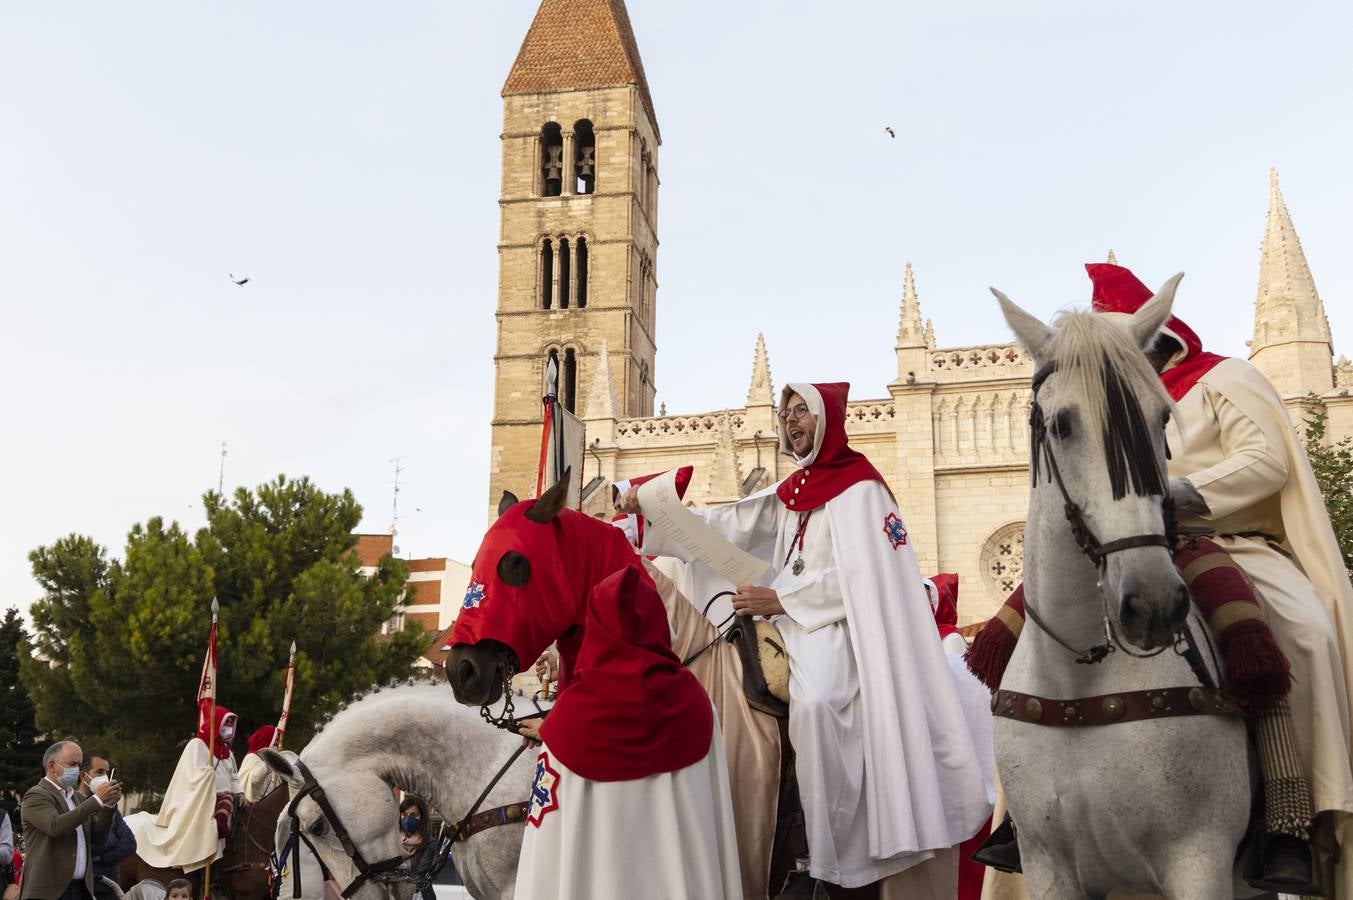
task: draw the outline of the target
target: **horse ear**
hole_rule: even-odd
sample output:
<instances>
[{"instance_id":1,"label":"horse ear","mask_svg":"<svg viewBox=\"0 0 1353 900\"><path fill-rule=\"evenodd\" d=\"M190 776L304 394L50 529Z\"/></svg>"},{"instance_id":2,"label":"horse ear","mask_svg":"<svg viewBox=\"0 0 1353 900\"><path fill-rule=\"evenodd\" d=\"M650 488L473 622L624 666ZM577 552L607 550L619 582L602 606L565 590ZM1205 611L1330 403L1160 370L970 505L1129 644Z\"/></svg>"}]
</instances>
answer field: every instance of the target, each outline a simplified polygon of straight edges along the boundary
<instances>
[{"instance_id":1,"label":"horse ear","mask_svg":"<svg viewBox=\"0 0 1353 900\"><path fill-rule=\"evenodd\" d=\"M993 287L989 289L997 299L1006 320L1019 342L1030 355L1036 359L1041 359L1052 337L1052 329L1039 319L1018 306L999 290Z\"/></svg>"},{"instance_id":2,"label":"horse ear","mask_svg":"<svg viewBox=\"0 0 1353 900\"><path fill-rule=\"evenodd\" d=\"M504 490L499 502L497 509L497 514L500 518L505 512L519 501L518 497L509 491Z\"/></svg>"},{"instance_id":3,"label":"horse ear","mask_svg":"<svg viewBox=\"0 0 1353 900\"><path fill-rule=\"evenodd\" d=\"M557 517L559 513L567 504L571 474L571 467L565 469L561 478L544 493L526 513L526 518L539 523L548 523Z\"/></svg>"},{"instance_id":4,"label":"horse ear","mask_svg":"<svg viewBox=\"0 0 1353 900\"><path fill-rule=\"evenodd\" d=\"M1144 351L1150 349L1157 334L1161 328L1171 316L1173 300L1179 283L1185 273L1180 272L1170 278L1149 301L1133 314L1128 323L1129 330L1134 340Z\"/></svg>"},{"instance_id":5,"label":"horse ear","mask_svg":"<svg viewBox=\"0 0 1353 900\"><path fill-rule=\"evenodd\" d=\"M299 788L304 784L304 780L290 760L280 751L270 747L259 750L259 756L271 770L277 774L290 785Z\"/></svg>"}]
</instances>

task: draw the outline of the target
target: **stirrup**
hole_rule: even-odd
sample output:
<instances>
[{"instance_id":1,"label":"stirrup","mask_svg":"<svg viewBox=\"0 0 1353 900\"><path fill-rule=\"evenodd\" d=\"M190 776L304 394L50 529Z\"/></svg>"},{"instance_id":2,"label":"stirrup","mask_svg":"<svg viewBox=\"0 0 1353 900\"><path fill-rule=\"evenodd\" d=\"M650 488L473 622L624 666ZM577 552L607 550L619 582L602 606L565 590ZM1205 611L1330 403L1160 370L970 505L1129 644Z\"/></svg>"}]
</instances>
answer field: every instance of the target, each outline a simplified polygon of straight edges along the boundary
<instances>
[{"instance_id":1,"label":"stirrup","mask_svg":"<svg viewBox=\"0 0 1353 900\"><path fill-rule=\"evenodd\" d=\"M1244 874L1244 879L1249 886L1260 890L1306 897L1321 897L1329 896L1323 883L1319 857L1314 841L1288 838L1287 849L1297 855L1305 850L1306 864L1304 871L1270 871L1270 851L1278 840L1288 836L1264 833L1258 836L1257 845L1250 855ZM1301 866L1301 861L1292 860L1295 866Z\"/></svg>"},{"instance_id":2,"label":"stirrup","mask_svg":"<svg viewBox=\"0 0 1353 900\"><path fill-rule=\"evenodd\" d=\"M1016 828L1008 813L1002 822L991 834L988 838L970 857L972 861L1008 874L1016 874L1022 871Z\"/></svg>"}]
</instances>

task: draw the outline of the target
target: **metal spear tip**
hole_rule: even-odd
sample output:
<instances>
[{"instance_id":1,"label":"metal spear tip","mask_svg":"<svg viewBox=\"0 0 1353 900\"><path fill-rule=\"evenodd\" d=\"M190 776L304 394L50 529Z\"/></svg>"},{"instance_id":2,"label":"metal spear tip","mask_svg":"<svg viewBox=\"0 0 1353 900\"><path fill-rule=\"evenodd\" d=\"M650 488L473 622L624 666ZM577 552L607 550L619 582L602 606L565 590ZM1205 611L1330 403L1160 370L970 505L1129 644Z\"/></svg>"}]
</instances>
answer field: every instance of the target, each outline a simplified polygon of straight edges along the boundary
<instances>
[{"instance_id":1,"label":"metal spear tip","mask_svg":"<svg viewBox=\"0 0 1353 900\"><path fill-rule=\"evenodd\" d=\"M217 598L213 597L211 604L211 611L214 617L219 613L219 602Z\"/></svg>"},{"instance_id":2,"label":"metal spear tip","mask_svg":"<svg viewBox=\"0 0 1353 900\"><path fill-rule=\"evenodd\" d=\"M293 640L290 645L290 654L293 658L296 651L296 642Z\"/></svg>"}]
</instances>

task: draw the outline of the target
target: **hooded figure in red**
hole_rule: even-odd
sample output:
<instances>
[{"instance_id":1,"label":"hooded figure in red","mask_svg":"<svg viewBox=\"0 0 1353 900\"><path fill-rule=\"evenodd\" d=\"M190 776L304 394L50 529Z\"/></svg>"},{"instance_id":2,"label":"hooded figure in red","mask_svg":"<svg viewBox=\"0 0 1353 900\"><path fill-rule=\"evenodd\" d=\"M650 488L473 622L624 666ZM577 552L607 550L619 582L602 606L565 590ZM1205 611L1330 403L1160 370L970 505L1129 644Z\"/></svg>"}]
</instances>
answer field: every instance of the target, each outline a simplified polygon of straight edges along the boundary
<instances>
[{"instance_id":1,"label":"hooded figure in red","mask_svg":"<svg viewBox=\"0 0 1353 900\"><path fill-rule=\"evenodd\" d=\"M956 670L941 646L909 534L896 503L879 470L847 442L848 385L844 383L792 383L783 388L779 408L781 450L798 464L776 487L728 506L698 511L716 532L769 566L759 584L739 586L732 603L738 614L770 617L779 632L790 666L789 736L796 752L796 772L807 825L810 877L849 889L887 881L890 889L908 897L953 896L958 874L956 845L978 832L990 814L993 799L989 704L985 698L970 711L959 696L960 660ZM643 552L692 560L680 541L650 521Z\"/></svg>"},{"instance_id":2,"label":"hooded figure in red","mask_svg":"<svg viewBox=\"0 0 1353 900\"><path fill-rule=\"evenodd\" d=\"M210 747L216 759L221 760L231 759L230 745L234 738L237 719L236 715L220 704L214 706L214 737L207 732L205 722L211 711L209 701L201 701L198 730L195 737Z\"/></svg>"}]
</instances>

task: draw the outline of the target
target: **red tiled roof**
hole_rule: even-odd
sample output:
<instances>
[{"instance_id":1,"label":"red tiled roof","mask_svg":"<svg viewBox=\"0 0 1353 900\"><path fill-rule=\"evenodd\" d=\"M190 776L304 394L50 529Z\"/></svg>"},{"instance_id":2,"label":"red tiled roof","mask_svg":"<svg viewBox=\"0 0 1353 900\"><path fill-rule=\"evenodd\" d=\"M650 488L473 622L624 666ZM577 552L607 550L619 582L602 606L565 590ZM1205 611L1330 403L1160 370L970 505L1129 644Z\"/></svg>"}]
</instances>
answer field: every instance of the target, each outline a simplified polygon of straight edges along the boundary
<instances>
[{"instance_id":1,"label":"red tiled roof","mask_svg":"<svg viewBox=\"0 0 1353 900\"><path fill-rule=\"evenodd\" d=\"M543 0L503 87L502 95L541 93L627 85L636 85L656 132L657 120L632 27L623 0Z\"/></svg>"}]
</instances>

